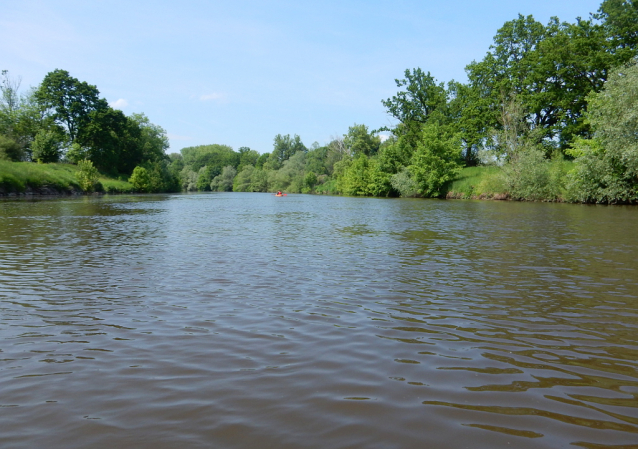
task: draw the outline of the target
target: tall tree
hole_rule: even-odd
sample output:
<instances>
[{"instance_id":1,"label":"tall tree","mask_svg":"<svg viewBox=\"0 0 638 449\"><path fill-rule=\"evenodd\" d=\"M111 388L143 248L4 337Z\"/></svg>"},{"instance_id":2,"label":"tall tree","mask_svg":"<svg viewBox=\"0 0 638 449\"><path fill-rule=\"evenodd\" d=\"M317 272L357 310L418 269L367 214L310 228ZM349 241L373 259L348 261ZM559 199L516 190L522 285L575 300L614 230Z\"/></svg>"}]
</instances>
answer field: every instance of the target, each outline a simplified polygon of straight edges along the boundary
<instances>
[{"instance_id":1,"label":"tall tree","mask_svg":"<svg viewBox=\"0 0 638 449\"><path fill-rule=\"evenodd\" d=\"M426 123L430 117L435 111L444 107L447 102L447 93L443 83L437 83L436 79L429 72L425 73L419 67L411 71L406 69L404 74L405 78L400 80L395 78L397 87L406 89L400 91L394 96L386 100L382 100L382 104L386 107L388 113L398 120L404 125L409 126L415 124L418 126Z\"/></svg>"},{"instance_id":2,"label":"tall tree","mask_svg":"<svg viewBox=\"0 0 638 449\"><path fill-rule=\"evenodd\" d=\"M105 99L99 97L99 92L96 86L88 84L70 76L68 71L57 69L46 75L36 94L36 98L42 106L50 111L54 120L65 127L72 142L77 138L82 127L90 121L90 113L98 111L108 110L108 105Z\"/></svg>"},{"instance_id":3,"label":"tall tree","mask_svg":"<svg viewBox=\"0 0 638 449\"><path fill-rule=\"evenodd\" d=\"M638 1L634 0L604 0L601 5L597 13L592 16L599 20L601 20L610 44L610 52L616 57L616 66L629 61L638 53Z\"/></svg>"},{"instance_id":4,"label":"tall tree","mask_svg":"<svg viewBox=\"0 0 638 449\"><path fill-rule=\"evenodd\" d=\"M280 169L283 163L298 152L302 152L306 153L308 150L302 142L299 136L295 134L294 137L279 134L274 137L273 150L270 154L268 163L271 169Z\"/></svg>"}]
</instances>

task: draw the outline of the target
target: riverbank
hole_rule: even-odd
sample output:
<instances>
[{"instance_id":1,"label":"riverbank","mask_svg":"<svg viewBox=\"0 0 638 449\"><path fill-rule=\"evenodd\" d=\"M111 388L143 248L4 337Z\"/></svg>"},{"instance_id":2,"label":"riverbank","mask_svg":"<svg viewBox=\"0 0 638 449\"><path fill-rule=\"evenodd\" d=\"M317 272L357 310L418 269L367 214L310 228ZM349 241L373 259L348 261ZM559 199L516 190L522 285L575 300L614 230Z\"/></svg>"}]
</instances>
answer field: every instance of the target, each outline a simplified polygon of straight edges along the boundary
<instances>
[{"instance_id":1,"label":"riverbank","mask_svg":"<svg viewBox=\"0 0 638 449\"><path fill-rule=\"evenodd\" d=\"M78 182L77 175L78 169L76 165L59 163L43 164L28 162L13 162L0 160L0 197L37 196L61 196L80 195L85 193L81 188ZM109 177L101 174L99 178L101 187L100 191L106 193L134 193L134 186L126 181Z\"/></svg>"}]
</instances>

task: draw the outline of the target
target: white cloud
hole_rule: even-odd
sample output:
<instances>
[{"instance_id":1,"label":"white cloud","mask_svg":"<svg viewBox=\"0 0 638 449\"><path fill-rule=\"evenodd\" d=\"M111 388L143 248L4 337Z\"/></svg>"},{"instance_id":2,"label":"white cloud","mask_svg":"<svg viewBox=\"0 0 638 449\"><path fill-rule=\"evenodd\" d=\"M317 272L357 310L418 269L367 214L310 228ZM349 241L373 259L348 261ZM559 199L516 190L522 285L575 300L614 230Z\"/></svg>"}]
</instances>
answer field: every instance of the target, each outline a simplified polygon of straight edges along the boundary
<instances>
[{"instance_id":1,"label":"white cloud","mask_svg":"<svg viewBox=\"0 0 638 449\"><path fill-rule=\"evenodd\" d=\"M209 101L220 100L224 98L224 95L219 93L213 93L209 94L200 96L199 100L202 101Z\"/></svg>"},{"instance_id":2,"label":"white cloud","mask_svg":"<svg viewBox=\"0 0 638 449\"><path fill-rule=\"evenodd\" d=\"M390 135L388 134L379 134L379 139L380 137L381 142L385 142L389 137L390 139Z\"/></svg>"},{"instance_id":3,"label":"white cloud","mask_svg":"<svg viewBox=\"0 0 638 449\"><path fill-rule=\"evenodd\" d=\"M127 100L123 99L117 99L119 100L109 103L109 105L114 109L120 109L120 110L128 106L129 104Z\"/></svg>"}]
</instances>

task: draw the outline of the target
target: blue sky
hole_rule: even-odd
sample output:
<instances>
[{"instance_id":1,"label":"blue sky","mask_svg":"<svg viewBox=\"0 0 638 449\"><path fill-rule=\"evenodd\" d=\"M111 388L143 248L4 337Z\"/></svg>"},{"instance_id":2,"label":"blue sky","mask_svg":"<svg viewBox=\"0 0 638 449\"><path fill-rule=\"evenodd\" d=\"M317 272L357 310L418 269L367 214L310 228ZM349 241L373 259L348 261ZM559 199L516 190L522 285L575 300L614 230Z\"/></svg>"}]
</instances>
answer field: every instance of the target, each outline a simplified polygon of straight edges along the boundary
<instances>
[{"instance_id":1,"label":"blue sky","mask_svg":"<svg viewBox=\"0 0 638 449\"><path fill-rule=\"evenodd\" d=\"M546 23L552 15L569 22L597 10L601 1L583 0L448 0L286 1L180 1L23 0L4 3L0 17L0 68L22 78L22 89L37 85L48 72L57 68L69 71L72 76L96 85L106 100L126 113L142 112L167 131L173 153L187 146L216 143L270 152L275 134L299 134L306 145L327 143L332 137L346 133L350 125L364 123L372 129L395 123L386 113L380 101L396 93L395 78L401 78L406 68L420 67L442 81L465 80L464 66L485 55L498 28L521 13Z\"/></svg>"}]
</instances>

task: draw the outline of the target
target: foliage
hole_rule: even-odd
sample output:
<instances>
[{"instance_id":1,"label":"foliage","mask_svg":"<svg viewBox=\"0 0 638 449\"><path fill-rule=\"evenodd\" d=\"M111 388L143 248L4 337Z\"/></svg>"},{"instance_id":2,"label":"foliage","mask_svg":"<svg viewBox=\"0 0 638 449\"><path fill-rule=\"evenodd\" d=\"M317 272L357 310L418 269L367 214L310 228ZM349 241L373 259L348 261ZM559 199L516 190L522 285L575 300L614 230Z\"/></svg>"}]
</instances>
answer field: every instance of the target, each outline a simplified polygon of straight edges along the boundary
<instances>
[{"instance_id":1,"label":"foliage","mask_svg":"<svg viewBox=\"0 0 638 449\"><path fill-rule=\"evenodd\" d=\"M214 168L209 166L205 166L200 168L197 174L197 178L196 189L199 191L209 191L211 188L211 184L212 180L216 177L219 172Z\"/></svg>"},{"instance_id":2,"label":"foliage","mask_svg":"<svg viewBox=\"0 0 638 449\"><path fill-rule=\"evenodd\" d=\"M239 147L239 164L236 170L240 171L246 166L255 166L260 156L258 152L247 147Z\"/></svg>"},{"instance_id":3,"label":"foliage","mask_svg":"<svg viewBox=\"0 0 638 449\"><path fill-rule=\"evenodd\" d=\"M32 160L42 163L54 163L60 160L62 152L63 138L60 134L49 129L40 129L37 133L31 145L32 155Z\"/></svg>"},{"instance_id":4,"label":"foliage","mask_svg":"<svg viewBox=\"0 0 638 449\"><path fill-rule=\"evenodd\" d=\"M589 95L589 108L587 116L595 131L594 139L582 139L575 142L574 149L571 154L575 156L576 169L570 175L569 191L571 199L584 202L614 203L638 201L638 65L634 64L625 68L619 69L612 74L601 93Z\"/></svg>"},{"instance_id":5,"label":"foliage","mask_svg":"<svg viewBox=\"0 0 638 449\"><path fill-rule=\"evenodd\" d=\"M131 176L127 181L132 184L136 191L144 193L152 191L151 184L151 178L148 172L145 168L141 166L137 166L133 171Z\"/></svg>"},{"instance_id":6,"label":"foliage","mask_svg":"<svg viewBox=\"0 0 638 449\"><path fill-rule=\"evenodd\" d=\"M451 133L449 128L439 125L435 121L423 127L417 145L415 152L408 167L411 178L416 182L419 194L425 197L436 197L441 195L443 185L454 178L461 171L460 158L460 144L458 136Z\"/></svg>"},{"instance_id":7,"label":"foliage","mask_svg":"<svg viewBox=\"0 0 638 449\"><path fill-rule=\"evenodd\" d=\"M335 171L337 174L337 190L345 195L358 196L388 196L392 188L390 181L390 175L382 170L378 158L369 158L364 155L361 155L354 159L345 159L336 164Z\"/></svg>"},{"instance_id":8,"label":"foliage","mask_svg":"<svg viewBox=\"0 0 638 449\"><path fill-rule=\"evenodd\" d=\"M77 165L78 169L76 176L78 184L83 191L88 193L100 190L99 174L97 169L90 160L82 160L84 161L79 161Z\"/></svg>"},{"instance_id":9,"label":"foliage","mask_svg":"<svg viewBox=\"0 0 638 449\"><path fill-rule=\"evenodd\" d=\"M362 124L360 125L355 124L355 125L349 128L348 133L344 137L343 142L349 153L353 156L357 156L362 154L367 156L371 156L377 153L381 143L380 138L373 133L368 133L368 127Z\"/></svg>"},{"instance_id":10,"label":"foliage","mask_svg":"<svg viewBox=\"0 0 638 449\"><path fill-rule=\"evenodd\" d=\"M388 113L405 125L414 123L422 125L426 123L435 111L444 107L447 102L447 92L443 83L437 83L436 79L429 73L423 72L419 67L411 71L406 69L404 73L405 79L394 79L398 88L405 87L405 90L400 91L394 96L386 100L382 100L382 104L386 107Z\"/></svg>"},{"instance_id":11,"label":"foliage","mask_svg":"<svg viewBox=\"0 0 638 449\"><path fill-rule=\"evenodd\" d=\"M24 152L18 143L14 140L6 136L0 135L0 160L16 161L21 161L24 157Z\"/></svg>"},{"instance_id":12,"label":"foliage","mask_svg":"<svg viewBox=\"0 0 638 449\"><path fill-rule=\"evenodd\" d=\"M46 75L36 93L36 97L40 105L49 111L51 118L66 128L72 143L76 138L83 127L91 121L90 113L108 109L106 100L99 98L99 92L97 88L70 76L68 71L57 69Z\"/></svg>"},{"instance_id":13,"label":"foliage","mask_svg":"<svg viewBox=\"0 0 638 449\"><path fill-rule=\"evenodd\" d=\"M237 174L237 170L231 166L227 166L223 168L223 169L221 174L217 176L211 181L210 186L211 191L233 191L233 180Z\"/></svg>"},{"instance_id":14,"label":"foliage","mask_svg":"<svg viewBox=\"0 0 638 449\"><path fill-rule=\"evenodd\" d=\"M306 153L308 150L301 141L300 137L297 135L292 136L277 134L274 139L273 151L270 154L266 164L268 169L277 170L281 168L286 160L290 159L294 155L299 152Z\"/></svg>"},{"instance_id":15,"label":"foliage","mask_svg":"<svg viewBox=\"0 0 638 449\"><path fill-rule=\"evenodd\" d=\"M128 118L120 111L109 108L104 108L100 110L92 111L89 115L88 120L80 130L75 142L81 145L87 158L92 161L99 170L113 174L121 173L125 174L132 173L133 169L145 160L144 148L140 144L141 130L135 121Z\"/></svg>"},{"instance_id":16,"label":"foliage","mask_svg":"<svg viewBox=\"0 0 638 449\"><path fill-rule=\"evenodd\" d=\"M503 167L503 171L505 187L511 198L519 200L528 200L535 201L544 200L555 201L561 198L564 187L564 181L565 177L564 166L560 157L552 161L545 158L544 152L536 148L531 148L526 151L518 152L508 164Z\"/></svg>"},{"instance_id":17,"label":"foliage","mask_svg":"<svg viewBox=\"0 0 638 449\"><path fill-rule=\"evenodd\" d=\"M129 118L139 129L139 135L137 135L138 141L136 146L140 147L136 150L140 153L140 158L145 161L159 161L166 158L166 152L169 148L169 140L165 130L161 126L153 124L143 113L138 114L134 113ZM129 125L134 128L133 124Z\"/></svg>"},{"instance_id":18,"label":"foliage","mask_svg":"<svg viewBox=\"0 0 638 449\"><path fill-rule=\"evenodd\" d=\"M247 165L242 168L236 176L233 181L232 190L236 192L248 192L252 191L252 176L255 171L255 167L251 165Z\"/></svg>"},{"instance_id":19,"label":"foliage","mask_svg":"<svg viewBox=\"0 0 638 449\"><path fill-rule=\"evenodd\" d=\"M417 183L413 178L408 168L404 167L401 171L391 176L390 182L394 190L395 190L399 193L401 197L415 197L419 195L419 187Z\"/></svg>"}]
</instances>

